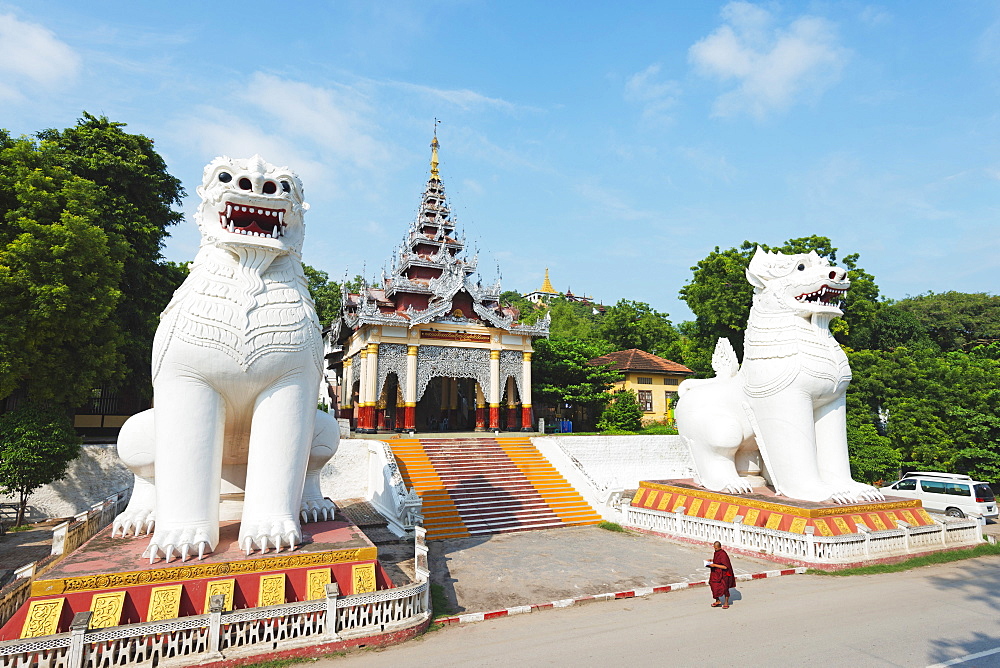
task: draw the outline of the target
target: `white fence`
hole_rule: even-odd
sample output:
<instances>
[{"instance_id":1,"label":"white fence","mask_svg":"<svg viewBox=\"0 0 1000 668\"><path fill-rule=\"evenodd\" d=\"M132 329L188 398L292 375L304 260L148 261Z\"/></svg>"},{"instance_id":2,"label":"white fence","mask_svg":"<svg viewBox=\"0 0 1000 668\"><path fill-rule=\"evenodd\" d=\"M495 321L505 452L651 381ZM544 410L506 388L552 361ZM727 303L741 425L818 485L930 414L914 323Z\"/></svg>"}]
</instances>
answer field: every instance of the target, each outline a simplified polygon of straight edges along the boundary
<instances>
[{"instance_id":1,"label":"white fence","mask_svg":"<svg viewBox=\"0 0 1000 668\"><path fill-rule=\"evenodd\" d=\"M832 564L852 563L954 547L975 545L982 542L980 526L977 520L947 518L928 526L912 527L902 522L894 529L835 536L815 536L808 527L805 534L800 534L761 527L743 525L739 522L725 522L684 515L684 508L679 508L677 512L668 512L625 506L625 524L634 528L686 538L708 543L718 541L727 546L809 563Z\"/></svg>"},{"instance_id":2,"label":"white fence","mask_svg":"<svg viewBox=\"0 0 1000 668\"><path fill-rule=\"evenodd\" d=\"M43 560L20 566L15 572L15 579L0 591L0 627L4 624L20 607L29 597L31 582L38 576L54 566L66 554L70 553L92 537L111 522L126 506L130 497L130 490L123 490L92 506L90 510L80 513L71 520L66 521L53 528L51 554Z\"/></svg>"},{"instance_id":3,"label":"white fence","mask_svg":"<svg viewBox=\"0 0 1000 668\"><path fill-rule=\"evenodd\" d=\"M371 593L340 597L335 583L327 586L325 599L227 612L221 612L223 597L213 597L211 613L165 621L136 624L88 631L89 612L77 613L70 632L39 638L0 643L0 668L102 668L106 666L177 666L217 659L241 657L268 651L293 649L322 643L369 637L418 627L431 616L428 574L420 565L426 563L425 529L419 526L414 528L417 583Z\"/></svg>"}]
</instances>

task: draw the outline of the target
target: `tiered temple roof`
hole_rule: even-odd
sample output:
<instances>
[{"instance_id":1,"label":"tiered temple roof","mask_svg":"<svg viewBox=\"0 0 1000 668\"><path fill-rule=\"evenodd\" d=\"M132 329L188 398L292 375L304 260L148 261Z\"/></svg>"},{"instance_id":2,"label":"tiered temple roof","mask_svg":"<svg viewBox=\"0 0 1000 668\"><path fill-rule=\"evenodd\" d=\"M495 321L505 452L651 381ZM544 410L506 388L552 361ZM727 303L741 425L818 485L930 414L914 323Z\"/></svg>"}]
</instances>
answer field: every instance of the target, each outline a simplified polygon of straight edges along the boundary
<instances>
[{"instance_id":1,"label":"tiered temple roof","mask_svg":"<svg viewBox=\"0 0 1000 668\"><path fill-rule=\"evenodd\" d=\"M464 254L465 240L457 234L438 167L439 143L435 134L431 147L431 169L418 212L393 257L391 270L378 281L366 282L358 293L343 292L341 318L332 325L334 341L366 325L382 325L410 327L433 322L472 323L499 328L511 333L538 336L548 336L549 317L534 325L518 323L519 312L515 307L500 304L500 279L491 285L483 285L481 277L476 273L478 256L468 257Z\"/></svg>"}]
</instances>

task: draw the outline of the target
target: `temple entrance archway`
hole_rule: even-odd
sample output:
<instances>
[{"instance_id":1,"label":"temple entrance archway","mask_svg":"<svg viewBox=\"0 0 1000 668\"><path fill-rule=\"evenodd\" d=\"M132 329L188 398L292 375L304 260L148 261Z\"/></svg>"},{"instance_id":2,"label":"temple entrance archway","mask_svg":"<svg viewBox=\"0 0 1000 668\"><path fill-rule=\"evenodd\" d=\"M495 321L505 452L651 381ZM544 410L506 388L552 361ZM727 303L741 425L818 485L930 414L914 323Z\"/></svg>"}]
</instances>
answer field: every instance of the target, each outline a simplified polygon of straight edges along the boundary
<instances>
[{"instance_id":1,"label":"temple entrance archway","mask_svg":"<svg viewBox=\"0 0 1000 668\"><path fill-rule=\"evenodd\" d=\"M423 394L416 407L416 424L418 431L435 432L473 431L476 425L476 381L470 378L457 378L445 376L438 376L430 379Z\"/></svg>"}]
</instances>

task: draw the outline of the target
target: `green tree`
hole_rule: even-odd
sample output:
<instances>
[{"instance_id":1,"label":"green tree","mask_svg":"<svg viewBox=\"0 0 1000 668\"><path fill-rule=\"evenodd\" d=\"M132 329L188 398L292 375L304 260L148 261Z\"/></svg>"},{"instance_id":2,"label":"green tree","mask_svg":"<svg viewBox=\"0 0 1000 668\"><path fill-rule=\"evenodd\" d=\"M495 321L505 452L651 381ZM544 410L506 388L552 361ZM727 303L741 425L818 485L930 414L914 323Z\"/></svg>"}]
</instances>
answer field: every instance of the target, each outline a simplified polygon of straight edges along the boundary
<instances>
[{"instance_id":1,"label":"green tree","mask_svg":"<svg viewBox=\"0 0 1000 668\"><path fill-rule=\"evenodd\" d=\"M107 233L100 224L103 192L95 183L77 175L62 165L62 156L55 146L23 138L15 139L0 130L0 399L22 387L31 401L65 405L83 402L90 394L91 388L122 377L124 370L122 348L124 336L113 317L119 303L127 239L121 234Z\"/></svg>"},{"instance_id":2,"label":"green tree","mask_svg":"<svg viewBox=\"0 0 1000 668\"><path fill-rule=\"evenodd\" d=\"M901 345L916 347L930 345L931 341L924 327L913 314L890 302L883 302L877 306L874 316L869 320L858 323L852 328L850 339L852 348L859 349L891 350Z\"/></svg>"},{"instance_id":3,"label":"green tree","mask_svg":"<svg viewBox=\"0 0 1000 668\"><path fill-rule=\"evenodd\" d=\"M70 462L79 455L80 439L75 433L67 415L58 409L31 404L26 404L0 416L0 485L6 493L16 495L19 501L16 525L23 525L28 498L34 490L63 476Z\"/></svg>"},{"instance_id":4,"label":"green tree","mask_svg":"<svg viewBox=\"0 0 1000 668\"><path fill-rule=\"evenodd\" d=\"M316 269L304 263L303 268L307 281L308 290L314 302L321 326L325 328L335 319L339 316L341 305L341 292L340 285L334 281L330 281L327 272Z\"/></svg>"},{"instance_id":5,"label":"green tree","mask_svg":"<svg viewBox=\"0 0 1000 668\"><path fill-rule=\"evenodd\" d=\"M564 339L594 340L600 338L595 325L596 320L592 306L579 302L571 302L562 297L550 299L547 309L551 315L550 334L553 338Z\"/></svg>"},{"instance_id":6,"label":"green tree","mask_svg":"<svg viewBox=\"0 0 1000 668\"><path fill-rule=\"evenodd\" d=\"M919 467L971 474L991 482L1000 480L1000 421L996 417L1000 412L1000 360L956 351L942 354L930 347L914 348L900 346L890 351L851 351L849 357L854 379L848 390L848 415L849 431L870 423L898 451L904 463Z\"/></svg>"},{"instance_id":7,"label":"green tree","mask_svg":"<svg viewBox=\"0 0 1000 668\"><path fill-rule=\"evenodd\" d=\"M983 293L962 293L952 291L940 294L930 293L902 300L897 303L899 308L911 314L926 330L931 338L943 351L968 350L976 346L1000 341L1000 296Z\"/></svg>"},{"instance_id":8,"label":"green tree","mask_svg":"<svg viewBox=\"0 0 1000 668\"><path fill-rule=\"evenodd\" d=\"M591 409L601 408L609 399L608 391L613 383L621 379L620 374L604 365L590 365L589 360L611 351L602 343L569 339L539 339L534 342L535 352L532 363L533 392L541 402L557 405L566 403Z\"/></svg>"},{"instance_id":9,"label":"green tree","mask_svg":"<svg viewBox=\"0 0 1000 668\"><path fill-rule=\"evenodd\" d=\"M680 352L680 336L668 318L668 314L659 312L646 303L622 299L613 306L607 309L599 326L600 335L615 350L639 349L660 356L678 356Z\"/></svg>"},{"instance_id":10,"label":"green tree","mask_svg":"<svg viewBox=\"0 0 1000 668\"><path fill-rule=\"evenodd\" d=\"M610 401L605 407L596 427L601 431L619 431L636 432L642 429L642 421L643 413L637 399L636 393L631 390L620 389L613 393Z\"/></svg>"},{"instance_id":11,"label":"green tree","mask_svg":"<svg viewBox=\"0 0 1000 668\"><path fill-rule=\"evenodd\" d=\"M125 296L116 303L112 318L117 333L113 338L121 337L125 371L124 383L150 394L150 362L152 342L160 313L170 298L174 289L172 271L164 268L161 251L170 227L183 220L183 213L172 208L181 204L184 193L180 180L169 174L164 159L155 151L153 141L145 136L126 132L124 124L85 112L76 125L63 130L48 129L38 133L43 149L57 159L59 164L77 176L96 184L101 193L97 200L98 216L91 222L107 233L114 252L113 258L124 266L117 289Z\"/></svg>"}]
</instances>

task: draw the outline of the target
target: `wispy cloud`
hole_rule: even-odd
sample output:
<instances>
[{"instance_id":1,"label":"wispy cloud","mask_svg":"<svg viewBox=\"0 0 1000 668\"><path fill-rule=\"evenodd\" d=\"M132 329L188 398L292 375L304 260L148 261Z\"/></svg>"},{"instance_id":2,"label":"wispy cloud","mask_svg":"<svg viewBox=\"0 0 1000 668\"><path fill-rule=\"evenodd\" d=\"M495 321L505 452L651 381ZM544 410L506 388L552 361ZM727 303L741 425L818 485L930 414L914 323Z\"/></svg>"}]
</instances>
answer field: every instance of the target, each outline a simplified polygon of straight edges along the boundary
<instances>
[{"instance_id":1,"label":"wispy cloud","mask_svg":"<svg viewBox=\"0 0 1000 668\"><path fill-rule=\"evenodd\" d=\"M787 109L807 97L819 95L836 81L851 52L840 45L834 24L822 18L811 16L800 16L785 27L777 26L774 14L763 8L743 1L730 3L722 9L723 25L689 49L689 59L703 75L734 83L734 87L717 98L713 107L713 116L729 117L747 113L759 119Z\"/></svg>"},{"instance_id":2,"label":"wispy cloud","mask_svg":"<svg viewBox=\"0 0 1000 668\"><path fill-rule=\"evenodd\" d=\"M334 177L342 172L342 165L349 164L369 173L386 164L392 156L388 146L376 136L378 130L368 118L368 104L361 92L346 86L316 86L264 73L255 73L248 81L232 83L232 94L221 98L234 100L233 109L207 105L174 121L174 133L178 140L206 156L226 153L237 158L259 153L270 162L291 165L307 183L334 183Z\"/></svg>"},{"instance_id":3,"label":"wispy cloud","mask_svg":"<svg viewBox=\"0 0 1000 668\"><path fill-rule=\"evenodd\" d=\"M608 219L623 221L645 221L655 218L652 212L636 208L626 201L626 196L600 184L595 177L576 184L574 189L582 198L592 203L601 210L608 214Z\"/></svg>"},{"instance_id":4,"label":"wispy cloud","mask_svg":"<svg viewBox=\"0 0 1000 668\"><path fill-rule=\"evenodd\" d=\"M486 108L492 108L511 113L515 111L530 108L520 106L499 98L490 97L468 89L444 89L405 82L393 81L386 84L432 98L438 99L458 107L464 111L468 111Z\"/></svg>"},{"instance_id":5,"label":"wispy cloud","mask_svg":"<svg viewBox=\"0 0 1000 668\"><path fill-rule=\"evenodd\" d=\"M51 90L74 79L80 70L81 62L80 56L66 43L58 39L53 32L41 25L20 20L12 14L0 14L0 100L15 101L20 100L39 90Z\"/></svg>"},{"instance_id":6,"label":"wispy cloud","mask_svg":"<svg viewBox=\"0 0 1000 668\"><path fill-rule=\"evenodd\" d=\"M670 113L676 104L681 92L680 85L674 80L660 81L659 76L661 68L660 64L652 64L644 70L629 77L625 82L624 94L626 101L642 106L642 118L647 121L661 122L670 120Z\"/></svg>"}]
</instances>

